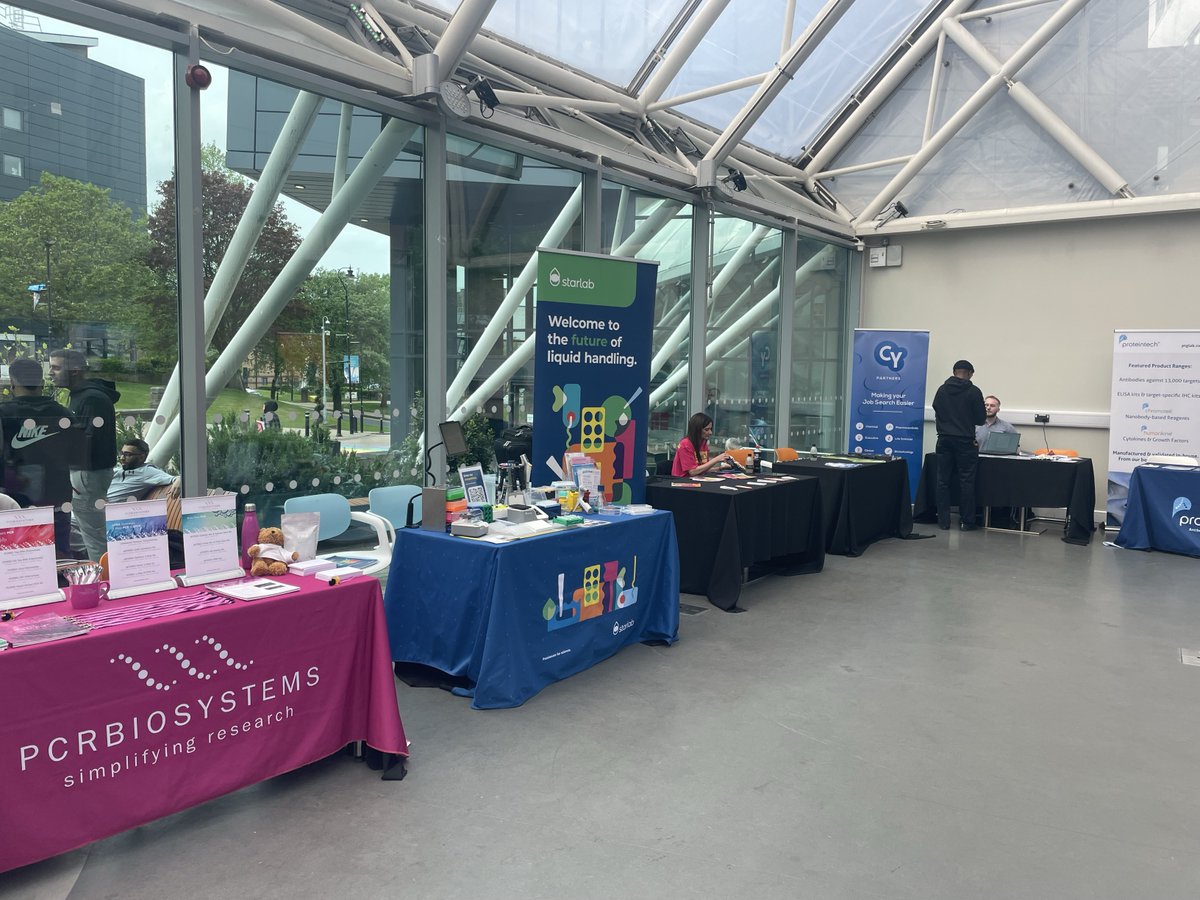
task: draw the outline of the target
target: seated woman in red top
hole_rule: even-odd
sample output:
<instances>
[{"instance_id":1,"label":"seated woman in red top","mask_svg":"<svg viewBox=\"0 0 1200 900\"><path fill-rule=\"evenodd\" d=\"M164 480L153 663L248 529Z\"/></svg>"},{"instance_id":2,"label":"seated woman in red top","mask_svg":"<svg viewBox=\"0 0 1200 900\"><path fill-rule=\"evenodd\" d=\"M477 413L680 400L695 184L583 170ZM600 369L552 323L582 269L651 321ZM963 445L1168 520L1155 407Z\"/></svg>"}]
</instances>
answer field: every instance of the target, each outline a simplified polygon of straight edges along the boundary
<instances>
[{"instance_id":1,"label":"seated woman in red top","mask_svg":"<svg viewBox=\"0 0 1200 900\"><path fill-rule=\"evenodd\" d=\"M688 434L679 443L672 465L672 477L702 475L725 464L730 458L728 453L723 452L710 460L708 442L713 430L713 419L702 411L691 415L688 424Z\"/></svg>"}]
</instances>

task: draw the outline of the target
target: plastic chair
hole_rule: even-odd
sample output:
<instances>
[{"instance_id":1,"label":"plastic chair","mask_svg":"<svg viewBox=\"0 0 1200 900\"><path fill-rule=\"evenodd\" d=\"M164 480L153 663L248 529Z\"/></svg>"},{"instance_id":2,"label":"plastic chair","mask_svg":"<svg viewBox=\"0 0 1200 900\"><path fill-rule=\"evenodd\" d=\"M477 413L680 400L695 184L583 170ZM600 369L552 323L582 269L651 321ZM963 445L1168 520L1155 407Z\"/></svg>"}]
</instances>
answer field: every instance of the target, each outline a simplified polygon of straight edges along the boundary
<instances>
[{"instance_id":1,"label":"plastic chair","mask_svg":"<svg viewBox=\"0 0 1200 900\"><path fill-rule=\"evenodd\" d=\"M1200 461L1196 457L1179 455L1161 454L1155 454L1147 457L1146 462L1149 463L1182 465L1187 466L1196 466L1200 465Z\"/></svg>"},{"instance_id":2,"label":"plastic chair","mask_svg":"<svg viewBox=\"0 0 1200 900\"><path fill-rule=\"evenodd\" d=\"M372 489L369 493L369 512L386 519L395 529L410 528L420 524L422 513L422 489L414 485L395 485Z\"/></svg>"},{"instance_id":3,"label":"plastic chair","mask_svg":"<svg viewBox=\"0 0 1200 900\"><path fill-rule=\"evenodd\" d=\"M800 457L798 451L789 447L774 448L775 462L784 462L797 460Z\"/></svg>"},{"instance_id":4,"label":"plastic chair","mask_svg":"<svg viewBox=\"0 0 1200 900\"><path fill-rule=\"evenodd\" d=\"M299 512L316 512L320 515L318 541L322 541L337 537L347 531L352 521L368 524L374 529L379 543L370 550L357 550L318 554L318 558L342 556L368 557L375 561L362 569L365 574L372 574L385 568L390 564L394 539L394 530L388 520L374 513L351 510L348 500L340 494L325 493L290 498L285 501L284 511L288 513Z\"/></svg>"},{"instance_id":5,"label":"plastic chair","mask_svg":"<svg viewBox=\"0 0 1200 900\"><path fill-rule=\"evenodd\" d=\"M738 464L744 468L750 468L753 458L753 448L737 448L726 451Z\"/></svg>"},{"instance_id":6,"label":"plastic chair","mask_svg":"<svg viewBox=\"0 0 1200 900\"><path fill-rule=\"evenodd\" d=\"M1072 449L1060 448L1040 448L1036 450L1034 455L1043 456L1047 455L1074 458L1079 456L1078 451Z\"/></svg>"}]
</instances>

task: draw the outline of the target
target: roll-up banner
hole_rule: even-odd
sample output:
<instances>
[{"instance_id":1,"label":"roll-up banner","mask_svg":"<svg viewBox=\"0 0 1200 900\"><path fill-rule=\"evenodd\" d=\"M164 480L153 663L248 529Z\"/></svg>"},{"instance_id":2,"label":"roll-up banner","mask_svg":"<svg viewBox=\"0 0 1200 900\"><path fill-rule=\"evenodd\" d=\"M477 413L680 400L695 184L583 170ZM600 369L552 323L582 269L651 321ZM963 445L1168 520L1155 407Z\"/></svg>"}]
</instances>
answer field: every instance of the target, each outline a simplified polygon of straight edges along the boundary
<instances>
[{"instance_id":1,"label":"roll-up banner","mask_svg":"<svg viewBox=\"0 0 1200 900\"><path fill-rule=\"evenodd\" d=\"M1200 449L1200 331L1159 331L1121 330L1114 332L1106 524L1116 527L1123 522L1132 470L1152 455L1196 457Z\"/></svg>"},{"instance_id":2,"label":"roll-up banner","mask_svg":"<svg viewBox=\"0 0 1200 900\"><path fill-rule=\"evenodd\" d=\"M598 467L607 502L625 504L644 501L652 327L658 263L616 257L540 249L538 261L534 385L533 483L549 484L560 477L555 467L563 468L565 454L585 454Z\"/></svg>"},{"instance_id":3,"label":"roll-up banner","mask_svg":"<svg viewBox=\"0 0 1200 900\"><path fill-rule=\"evenodd\" d=\"M929 331L908 331L855 329L848 449L853 454L904 458L908 464L911 499L915 498L923 457L924 414L929 342Z\"/></svg>"}]
</instances>

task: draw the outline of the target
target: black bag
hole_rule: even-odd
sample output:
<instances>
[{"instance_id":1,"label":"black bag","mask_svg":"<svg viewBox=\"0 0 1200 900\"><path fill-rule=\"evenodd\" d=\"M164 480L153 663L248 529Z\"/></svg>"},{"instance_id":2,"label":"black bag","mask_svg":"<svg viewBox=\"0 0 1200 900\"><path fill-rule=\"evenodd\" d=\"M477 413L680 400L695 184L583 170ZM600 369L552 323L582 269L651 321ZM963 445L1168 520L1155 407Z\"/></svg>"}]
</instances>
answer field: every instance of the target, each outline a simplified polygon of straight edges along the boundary
<instances>
[{"instance_id":1,"label":"black bag","mask_svg":"<svg viewBox=\"0 0 1200 900\"><path fill-rule=\"evenodd\" d=\"M532 456L532 425L521 425L504 429L494 441L494 449L497 462L519 462L522 453L528 458Z\"/></svg>"}]
</instances>

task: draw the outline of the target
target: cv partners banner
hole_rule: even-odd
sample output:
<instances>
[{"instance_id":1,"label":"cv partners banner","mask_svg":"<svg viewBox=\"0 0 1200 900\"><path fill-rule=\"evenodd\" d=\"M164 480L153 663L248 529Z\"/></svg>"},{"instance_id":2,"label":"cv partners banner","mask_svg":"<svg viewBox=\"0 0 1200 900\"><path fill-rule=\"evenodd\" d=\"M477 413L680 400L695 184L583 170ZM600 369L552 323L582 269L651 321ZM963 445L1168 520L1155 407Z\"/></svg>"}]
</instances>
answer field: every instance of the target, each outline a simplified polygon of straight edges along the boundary
<instances>
[{"instance_id":1,"label":"cv partners banner","mask_svg":"<svg viewBox=\"0 0 1200 900\"><path fill-rule=\"evenodd\" d=\"M1149 331L1123 330L1114 333L1107 502L1107 524L1118 527L1123 521L1132 470L1151 455L1196 456L1200 449L1200 331Z\"/></svg>"},{"instance_id":2,"label":"cv partners banner","mask_svg":"<svg viewBox=\"0 0 1200 900\"><path fill-rule=\"evenodd\" d=\"M903 457L908 464L910 490L914 498L922 463L925 396L928 358L929 335L927 331L903 331L855 329L849 438L849 449L852 453Z\"/></svg>"},{"instance_id":3,"label":"cv partners banner","mask_svg":"<svg viewBox=\"0 0 1200 900\"><path fill-rule=\"evenodd\" d=\"M609 503L643 502L644 492L652 324L658 263L553 250L539 250L534 383L533 483L546 485L557 479L566 453L585 454L597 467Z\"/></svg>"}]
</instances>

